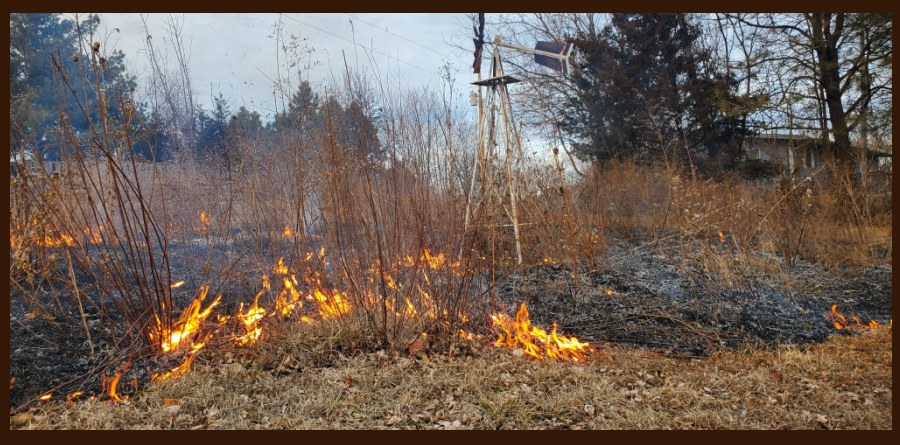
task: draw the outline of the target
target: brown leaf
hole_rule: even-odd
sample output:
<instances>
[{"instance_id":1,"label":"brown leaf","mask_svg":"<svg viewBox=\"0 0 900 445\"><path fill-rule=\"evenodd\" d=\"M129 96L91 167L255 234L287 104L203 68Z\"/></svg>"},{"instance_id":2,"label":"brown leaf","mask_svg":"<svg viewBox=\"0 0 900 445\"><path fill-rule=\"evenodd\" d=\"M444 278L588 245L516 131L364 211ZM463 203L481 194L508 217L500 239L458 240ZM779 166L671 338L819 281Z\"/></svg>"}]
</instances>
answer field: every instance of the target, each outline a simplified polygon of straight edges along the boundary
<instances>
[{"instance_id":1,"label":"brown leaf","mask_svg":"<svg viewBox=\"0 0 900 445\"><path fill-rule=\"evenodd\" d=\"M163 407L167 407L166 408L179 405L179 400L177 399L163 399L162 402Z\"/></svg>"},{"instance_id":2,"label":"brown leaf","mask_svg":"<svg viewBox=\"0 0 900 445\"><path fill-rule=\"evenodd\" d=\"M348 374L347 379L347 383L348 387L352 387L353 385L353 383L351 375Z\"/></svg>"},{"instance_id":3,"label":"brown leaf","mask_svg":"<svg viewBox=\"0 0 900 445\"><path fill-rule=\"evenodd\" d=\"M424 337L420 336L413 342L408 346L408 350L410 355L415 355L423 350L425 346Z\"/></svg>"},{"instance_id":4,"label":"brown leaf","mask_svg":"<svg viewBox=\"0 0 900 445\"><path fill-rule=\"evenodd\" d=\"M776 370L772 370L770 373L770 378L774 381L778 381L782 380L783 376L783 375L780 371Z\"/></svg>"},{"instance_id":5,"label":"brown leaf","mask_svg":"<svg viewBox=\"0 0 900 445\"><path fill-rule=\"evenodd\" d=\"M11 422L14 427L22 427L35 420L34 416L30 414L26 413L22 413L15 416L11 419Z\"/></svg>"}]
</instances>

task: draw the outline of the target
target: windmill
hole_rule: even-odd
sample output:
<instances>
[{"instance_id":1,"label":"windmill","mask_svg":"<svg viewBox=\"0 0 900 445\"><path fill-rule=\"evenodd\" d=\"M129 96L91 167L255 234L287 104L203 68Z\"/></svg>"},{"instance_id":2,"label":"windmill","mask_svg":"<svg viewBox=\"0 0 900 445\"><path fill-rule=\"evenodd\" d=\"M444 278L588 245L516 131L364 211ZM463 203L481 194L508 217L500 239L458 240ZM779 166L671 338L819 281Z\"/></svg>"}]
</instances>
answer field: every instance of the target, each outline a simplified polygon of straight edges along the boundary
<instances>
[{"instance_id":1,"label":"windmill","mask_svg":"<svg viewBox=\"0 0 900 445\"><path fill-rule=\"evenodd\" d=\"M479 15L479 26L475 28L475 61L473 68L479 79L471 84L479 86L477 97L472 93L472 105L479 105L479 122L478 155L473 168L465 215L465 236L479 213L500 206L512 224L516 247L517 264L522 264L523 258L521 244L518 205L518 164L522 157L521 143L509 97L508 85L521 81L505 74L500 49L506 48L534 55L536 63L566 74L569 70L569 57L573 49L571 43L553 42L537 42L534 49L503 43L499 36L494 39L489 78L481 79L481 58L484 41L484 13ZM484 87L487 91L486 95L481 91Z\"/></svg>"}]
</instances>

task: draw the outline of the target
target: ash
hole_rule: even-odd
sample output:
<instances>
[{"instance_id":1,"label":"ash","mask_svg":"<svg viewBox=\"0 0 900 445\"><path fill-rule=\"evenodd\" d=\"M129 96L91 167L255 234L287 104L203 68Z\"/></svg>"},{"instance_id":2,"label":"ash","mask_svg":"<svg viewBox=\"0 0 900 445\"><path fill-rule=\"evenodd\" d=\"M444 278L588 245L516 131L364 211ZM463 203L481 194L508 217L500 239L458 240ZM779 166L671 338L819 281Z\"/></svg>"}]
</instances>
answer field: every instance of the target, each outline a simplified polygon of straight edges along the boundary
<instances>
[{"instance_id":1,"label":"ash","mask_svg":"<svg viewBox=\"0 0 900 445\"><path fill-rule=\"evenodd\" d=\"M610 343L646 348L673 355L703 356L724 348L769 347L781 344L797 346L821 342L833 335L853 335L850 331L836 329L826 316L834 304L848 320L856 316L864 325L873 320L883 324L892 319L892 265L857 266L841 265L816 265L798 260L790 274L748 272L728 285L717 282L714 275L689 264L684 257L661 249L617 243L605 260L587 266L581 263L576 284L571 264L543 265L514 272L497 285L497 295L512 315L522 303L526 303L533 323L547 329L556 321L561 332L598 345ZM753 252L774 262L783 262L780 257L763 252Z\"/></svg>"}]
</instances>

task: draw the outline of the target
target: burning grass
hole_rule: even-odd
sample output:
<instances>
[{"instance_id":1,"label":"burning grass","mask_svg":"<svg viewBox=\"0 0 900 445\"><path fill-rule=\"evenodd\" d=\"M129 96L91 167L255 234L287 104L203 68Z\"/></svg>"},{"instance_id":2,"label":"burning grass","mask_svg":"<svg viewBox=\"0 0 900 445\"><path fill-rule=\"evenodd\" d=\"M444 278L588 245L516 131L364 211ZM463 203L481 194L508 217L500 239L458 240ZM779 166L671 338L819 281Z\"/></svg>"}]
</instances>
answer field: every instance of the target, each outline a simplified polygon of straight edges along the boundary
<instances>
[{"instance_id":1,"label":"burning grass","mask_svg":"<svg viewBox=\"0 0 900 445\"><path fill-rule=\"evenodd\" d=\"M892 333L883 327L852 338L836 337L827 343L804 348L782 347L775 350L719 353L709 359L688 361L663 358L634 350L604 349L598 361L579 365L540 361L483 344L465 344L448 355L429 354L420 359L389 354L342 351L324 347L329 342L303 324L292 324L277 333L272 344L261 342L245 353L214 354L197 360L193 373L148 389L127 403L76 402L72 407L48 404L34 410L27 429L336 429L847 429L892 429Z\"/></svg>"}]
</instances>

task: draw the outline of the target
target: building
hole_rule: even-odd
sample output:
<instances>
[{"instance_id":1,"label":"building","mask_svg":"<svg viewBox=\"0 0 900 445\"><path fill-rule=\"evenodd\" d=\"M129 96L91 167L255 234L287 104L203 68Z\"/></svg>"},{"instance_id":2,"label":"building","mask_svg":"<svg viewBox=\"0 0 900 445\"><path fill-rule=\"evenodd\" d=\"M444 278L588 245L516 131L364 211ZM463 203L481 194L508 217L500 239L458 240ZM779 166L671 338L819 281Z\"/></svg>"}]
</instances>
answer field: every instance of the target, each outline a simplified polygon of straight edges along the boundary
<instances>
[{"instance_id":1,"label":"building","mask_svg":"<svg viewBox=\"0 0 900 445\"><path fill-rule=\"evenodd\" d=\"M803 176L808 176L823 167L825 162L825 148L819 139L805 134L777 133L764 133L744 141L744 150L746 159L778 164L779 170L789 174L793 172ZM890 152L873 149L867 151L869 178L870 182L880 184L885 182L890 183L892 170L892 156ZM862 162L858 162L854 172L858 174L862 171Z\"/></svg>"}]
</instances>

